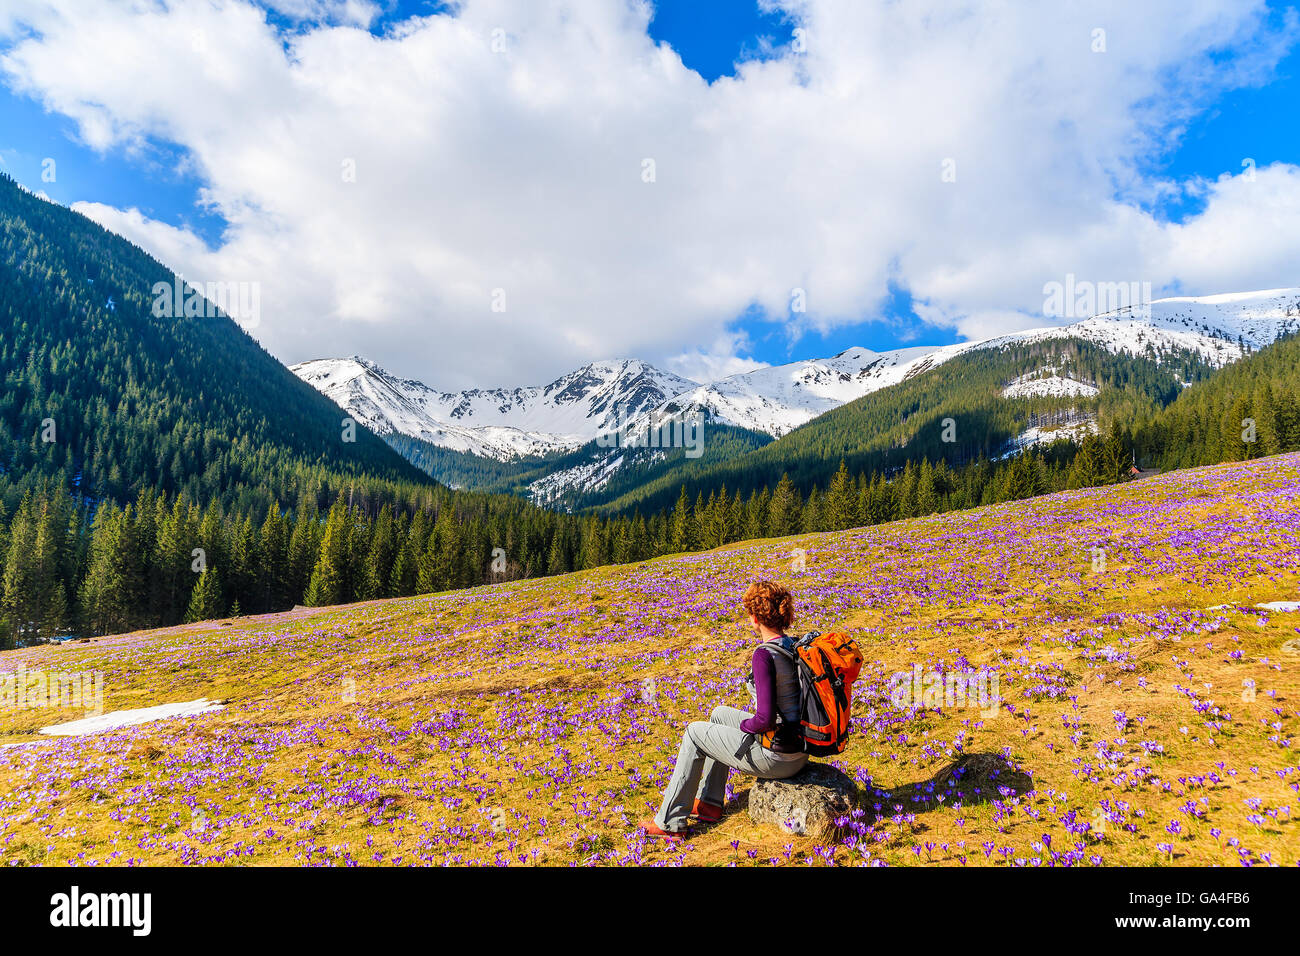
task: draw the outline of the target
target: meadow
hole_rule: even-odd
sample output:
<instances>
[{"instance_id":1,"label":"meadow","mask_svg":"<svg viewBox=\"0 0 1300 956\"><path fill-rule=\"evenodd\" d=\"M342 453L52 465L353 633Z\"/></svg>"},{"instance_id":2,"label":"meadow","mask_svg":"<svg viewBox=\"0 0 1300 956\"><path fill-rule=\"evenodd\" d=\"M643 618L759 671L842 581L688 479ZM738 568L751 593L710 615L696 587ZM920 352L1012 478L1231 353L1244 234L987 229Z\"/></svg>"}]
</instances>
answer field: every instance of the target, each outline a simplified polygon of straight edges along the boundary
<instances>
[{"instance_id":1,"label":"meadow","mask_svg":"<svg viewBox=\"0 0 1300 956\"><path fill-rule=\"evenodd\" d=\"M207 698L227 701L223 710L81 737L45 738L37 729L83 715L67 708L0 709L0 864L107 865L933 865L938 866L1295 865L1298 861L1300 612L1256 606L1300 597L1300 455L1283 455L861 529L734 544L718 550L440 594L190 625L0 653L0 671L102 672L106 711ZM656 809L684 726L720 703L745 704L744 680L753 639L737 605L745 584L758 575L788 583L801 603L795 630L850 630L866 654L849 748L832 762L863 786L864 804L829 834L802 834L752 823L744 808L750 779L732 773L727 816L676 847L648 841L635 825ZM996 677L995 709L891 699L891 677L920 671ZM963 754L997 754L1032 780L1032 791L957 795L941 772Z\"/></svg>"}]
</instances>

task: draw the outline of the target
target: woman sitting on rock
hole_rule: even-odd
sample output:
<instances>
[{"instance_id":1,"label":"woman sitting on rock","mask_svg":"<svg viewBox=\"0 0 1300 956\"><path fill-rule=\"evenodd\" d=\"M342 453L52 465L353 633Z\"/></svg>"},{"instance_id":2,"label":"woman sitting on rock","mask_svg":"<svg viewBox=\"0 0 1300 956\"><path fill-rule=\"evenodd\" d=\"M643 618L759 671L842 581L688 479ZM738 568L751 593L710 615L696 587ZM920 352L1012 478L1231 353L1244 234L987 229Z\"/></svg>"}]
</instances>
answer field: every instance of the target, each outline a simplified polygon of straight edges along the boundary
<instances>
[{"instance_id":1,"label":"woman sitting on rock","mask_svg":"<svg viewBox=\"0 0 1300 956\"><path fill-rule=\"evenodd\" d=\"M641 825L649 836L672 840L680 839L693 815L705 823L721 819L729 769L735 769L759 778L782 779L795 775L806 763L799 718L800 696L799 680L790 657L764 645L775 644L791 648L794 642L784 633L794 620L794 601L788 589L764 579L749 585L742 600L760 644L753 651L749 691L754 703L754 714L726 706L715 707L708 722L692 722L684 733L674 769L657 816Z\"/></svg>"}]
</instances>

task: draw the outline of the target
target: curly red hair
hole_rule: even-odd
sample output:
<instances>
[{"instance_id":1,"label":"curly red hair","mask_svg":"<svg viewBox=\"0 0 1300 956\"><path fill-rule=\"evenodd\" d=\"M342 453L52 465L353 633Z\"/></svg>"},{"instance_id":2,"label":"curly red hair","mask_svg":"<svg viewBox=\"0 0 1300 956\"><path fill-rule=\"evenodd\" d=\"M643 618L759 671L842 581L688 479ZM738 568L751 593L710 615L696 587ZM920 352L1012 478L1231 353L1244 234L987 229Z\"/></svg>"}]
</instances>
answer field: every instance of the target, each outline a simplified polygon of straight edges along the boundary
<instances>
[{"instance_id":1,"label":"curly red hair","mask_svg":"<svg viewBox=\"0 0 1300 956\"><path fill-rule=\"evenodd\" d=\"M772 630L782 631L793 623L795 610L794 599L788 589L774 582L766 580L757 580L749 585L742 599L743 605L747 612L757 619L760 624Z\"/></svg>"}]
</instances>

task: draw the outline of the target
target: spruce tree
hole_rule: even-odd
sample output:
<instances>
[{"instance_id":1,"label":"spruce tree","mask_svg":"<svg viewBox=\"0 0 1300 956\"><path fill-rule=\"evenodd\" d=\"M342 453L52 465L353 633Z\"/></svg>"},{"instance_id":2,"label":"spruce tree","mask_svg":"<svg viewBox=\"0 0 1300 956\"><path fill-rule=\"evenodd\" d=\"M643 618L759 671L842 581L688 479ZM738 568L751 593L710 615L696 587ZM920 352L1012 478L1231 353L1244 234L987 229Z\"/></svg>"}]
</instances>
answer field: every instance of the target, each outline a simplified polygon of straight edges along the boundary
<instances>
[{"instance_id":1,"label":"spruce tree","mask_svg":"<svg viewBox=\"0 0 1300 956\"><path fill-rule=\"evenodd\" d=\"M35 636L39 639L51 638L63 632L68 625L68 605L64 579L67 533L66 497L57 492L43 498L31 562L31 576L28 586Z\"/></svg>"},{"instance_id":2,"label":"spruce tree","mask_svg":"<svg viewBox=\"0 0 1300 956\"><path fill-rule=\"evenodd\" d=\"M693 518L691 505L687 495L685 485L682 485L678 499L671 518L671 547L674 552L685 552L694 550L695 544L693 537Z\"/></svg>"},{"instance_id":3,"label":"spruce tree","mask_svg":"<svg viewBox=\"0 0 1300 956\"><path fill-rule=\"evenodd\" d=\"M363 580L358 597L364 600L385 597L388 593L388 586L396 549L396 541L391 507L386 503L382 508L372 531L370 548L366 558Z\"/></svg>"},{"instance_id":4,"label":"spruce tree","mask_svg":"<svg viewBox=\"0 0 1300 956\"><path fill-rule=\"evenodd\" d=\"M132 508L119 509L111 505L100 506L93 525L89 567L78 594L82 618L94 633L119 633L130 630L140 609L143 587L139 571L139 556L135 538Z\"/></svg>"},{"instance_id":5,"label":"spruce tree","mask_svg":"<svg viewBox=\"0 0 1300 956\"><path fill-rule=\"evenodd\" d=\"M857 497L853 482L848 472L845 460L841 458L839 468L832 478L824 499L825 515L825 525L830 530L842 530L858 526Z\"/></svg>"},{"instance_id":6,"label":"spruce tree","mask_svg":"<svg viewBox=\"0 0 1300 956\"><path fill-rule=\"evenodd\" d=\"M154 619L163 624L179 623L182 619L189 594L192 590L191 551L196 545L194 530L190 528L189 507L184 497L179 495L173 500L171 508L157 521L153 567L149 580L149 606Z\"/></svg>"},{"instance_id":7,"label":"spruce tree","mask_svg":"<svg viewBox=\"0 0 1300 956\"><path fill-rule=\"evenodd\" d=\"M298 596L291 593L289 577L289 526L277 505L270 505L260 529L257 548L261 563L258 581L261 608L265 611L285 610L291 607Z\"/></svg>"},{"instance_id":8,"label":"spruce tree","mask_svg":"<svg viewBox=\"0 0 1300 956\"><path fill-rule=\"evenodd\" d=\"M923 458L917 471L916 488L916 513L921 516L935 513L939 508L939 497L936 485L936 476L935 471L927 458Z\"/></svg>"},{"instance_id":9,"label":"spruce tree","mask_svg":"<svg viewBox=\"0 0 1300 956\"><path fill-rule=\"evenodd\" d=\"M803 532L813 532L825 530L824 518L823 497L818 488L812 487L804 504L800 518L800 527Z\"/></svg>"},{"instance_id":10,"label":"spruce tree","mask_svg":"<svg viewBox=\"0 0 1300 956\"><path fill-rule=\"evenodd\" d=\"M800 494L789 477L788 473L783 473L773 494L769 509L769 532L774 537L784 537L797 533L800 529L800 513L803 507Z\"/></svg>"},{"instance_id":11,"label":"spruce tree","mask_svg":"<svg viewBox=\"0 0 1300 956\"><path fill-rule=\"evenodd\" d=\"M35 506L30 491L23 496L11 520L8 537L9 543L0 598L0 626L3 632L3 647L10 648L16 646L22 636L33 628L35 614L32 600L34 571L33 562L38 521L34 511Z\"/></svg>"},{"instance_id":12,"label":"spruce tree","mask_svg":"<svg viewBox=\"0 0 1300 956\"><path fill-rule=\"evenodd\" d=\"M211 567L200 573L195 583L185 615L185 624L220 618L223 614L222 591L219 574L216 568Z\"/></svg>"},{"instance_id":13,"label":"spruce tree","mask_svg":"<svg viewBox=\"0 0 1300 956\"><path fill-rule=\"evenodd\" d=\"M318 555L304 599L304 604L311 607L328 606L343 603L349 544L349 530L348 511L341 495L329 512L322 538Z\"/></svg>"},{"instance_id":14,"label":"spruce tree","mask_svg":"<svg viewBox=\"0 0 1300 956\"><path fill-rule=\"evenodd\" d=\"M572 570L568 553L565 543L565 535L557 528L553 533L547 559L546 571L547 575L554 575L567 573Z\"/></svg>"}]
</instances>

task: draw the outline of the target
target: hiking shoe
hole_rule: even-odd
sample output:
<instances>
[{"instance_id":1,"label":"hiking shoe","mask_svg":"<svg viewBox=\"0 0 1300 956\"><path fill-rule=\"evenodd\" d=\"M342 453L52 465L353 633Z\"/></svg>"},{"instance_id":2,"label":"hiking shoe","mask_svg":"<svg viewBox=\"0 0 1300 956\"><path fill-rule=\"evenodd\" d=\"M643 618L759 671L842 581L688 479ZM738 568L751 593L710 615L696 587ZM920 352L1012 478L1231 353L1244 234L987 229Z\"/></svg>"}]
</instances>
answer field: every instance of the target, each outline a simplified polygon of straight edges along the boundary
<instances>
[{"instance_id":1,"label":"hiking shoe","mask_svg":"<svg viewBox=\"0 0 1300 956\"><path fill-rule=\"evenodd\" d=\"M701 801L697 799L693 802L692 815L696 816L701 822L717 822L723 817L723 806Z\"/></svg>"},{"instance_id":2,"label":"hiking shoe","mask_svg":"<svg viewBox=\"0 0 1300 956\"><path fill-rule=\"evenodd\" d=\"M652 820L640 822L639 827L649 838L661 839L667 843L674 843L679 842L683 839L687 832L686 830L680 831L667 831L662 829Z\"/></svg>"}]
</instances>

